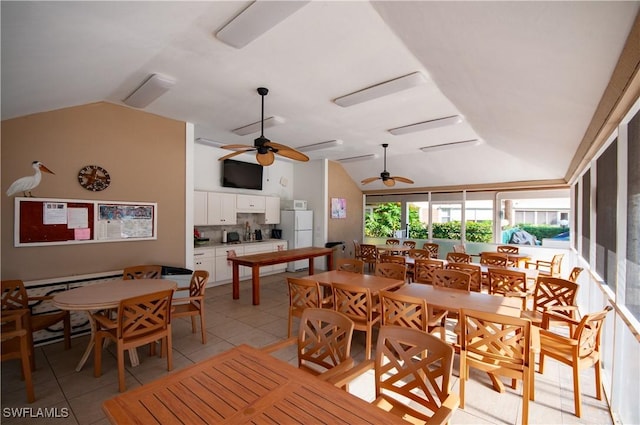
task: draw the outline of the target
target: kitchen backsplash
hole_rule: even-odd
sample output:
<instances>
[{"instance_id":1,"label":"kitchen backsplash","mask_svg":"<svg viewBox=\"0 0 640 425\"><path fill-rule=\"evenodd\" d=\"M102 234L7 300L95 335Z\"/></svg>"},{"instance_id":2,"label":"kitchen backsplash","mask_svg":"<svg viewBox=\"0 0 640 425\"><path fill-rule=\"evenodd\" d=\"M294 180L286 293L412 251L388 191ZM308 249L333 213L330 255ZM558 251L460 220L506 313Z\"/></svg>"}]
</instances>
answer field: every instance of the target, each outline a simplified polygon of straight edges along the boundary
<instances>
[{"instance_id":1,"label":"kitchen backsplash","mask_svg":"<svg viewBox=\"0 0 640 425\"><path fill-rule=\"evenodd\" d=\"M256 230L261 230L263 240L264 239L271 239L271 229L277 228L277 225L263 224L258 223L257 219L261 216L257 214L247 213L237 213L237 224L232 225L200 226L194 226L200 232L201 238L208 238L212 242L222 242L222 236L223 230L227 230L227 234L230 232L237 232L241 240L245 241L246 224L248 224L253 234Z\"/></svg>"}]
</instances>

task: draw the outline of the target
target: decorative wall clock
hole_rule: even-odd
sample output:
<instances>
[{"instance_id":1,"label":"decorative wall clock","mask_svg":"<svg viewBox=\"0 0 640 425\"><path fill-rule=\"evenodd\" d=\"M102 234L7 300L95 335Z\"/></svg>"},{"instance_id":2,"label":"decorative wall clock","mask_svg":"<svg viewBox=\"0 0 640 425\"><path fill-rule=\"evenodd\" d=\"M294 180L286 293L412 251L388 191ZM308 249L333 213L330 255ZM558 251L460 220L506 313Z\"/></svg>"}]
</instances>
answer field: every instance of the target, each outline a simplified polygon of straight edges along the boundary
<instances>
[{"instance_id":1,"label":"decorative wall clock","mask_svg":"<svg viewBox=\"0 0 640 425\"><path fill-rule=\"evenodd\" d=\"M87 165L80 170L78 174L78 180L81 186L86 189L92 191L101 191L106 189L110 184L111 178L107 170L97 165Z\"/></svg>"}]
</instances>

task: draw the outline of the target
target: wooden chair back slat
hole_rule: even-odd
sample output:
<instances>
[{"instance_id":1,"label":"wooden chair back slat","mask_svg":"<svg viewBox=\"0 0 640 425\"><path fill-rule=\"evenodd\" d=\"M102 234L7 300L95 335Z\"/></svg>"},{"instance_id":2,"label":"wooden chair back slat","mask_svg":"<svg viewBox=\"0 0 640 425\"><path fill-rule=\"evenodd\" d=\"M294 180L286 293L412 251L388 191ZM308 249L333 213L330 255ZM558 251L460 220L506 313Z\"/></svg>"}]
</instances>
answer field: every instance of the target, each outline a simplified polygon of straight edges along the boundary
<instances>
[{"instance_id":1,"label":"wooden chair back slat","mask_svg":"<svg viewBox=\"0 0 640 425\"><path fill-rule=\"evenodd\" d=\"M357 273L364 274L364 270L365 262L359 259L341 258L336 261L336 270L354 272L352 273Z\"/></svg>"},{"instance_id":2,"label":"wooden chair back slat","mask_svg":"<svg viewBox=\"0 0 640 425\"><path fill-rule=\"evenodd\" d=\"M158 265L140 265L128 267L123 270L123 280L148 279L160 279L162 274L162 266Z\"/></svg>"},{"instance_id":3,"label":"wooden chair back slat","mask_svg":"<svg viewBox=\"0 0 640 425\"><path fill-rule=\"evenodd\" d=\"M447 288L461 290L469 292L470 290L471 274L459 270L451 269L437 269L434 273L433 285Z\"/></svg>"},{"instance_id":4,"label":"wooden chair back slat","mask_svg":"<svg viewBox=\"0 0 640 425\"><path fill-rule=\"evenodd\" d=\"M434 274L435 270L444 268L444 264L442 261L430 259L416 259L414 266L414 281L418 283L433 284Z\"/></svg>"},{"instance_id":5,"label":"wooden chair back slat","mask_svg":"<svg viewBox=\"0 0 640 425\"><path fill-rule=\"evenodd\" d=\"M474 264L461 263L449 262L446 267L447 269L458 270L471 274L470 283L470 291L481 292L482 288L482 277L481 266Z\"/></svg>"}]
</instances>

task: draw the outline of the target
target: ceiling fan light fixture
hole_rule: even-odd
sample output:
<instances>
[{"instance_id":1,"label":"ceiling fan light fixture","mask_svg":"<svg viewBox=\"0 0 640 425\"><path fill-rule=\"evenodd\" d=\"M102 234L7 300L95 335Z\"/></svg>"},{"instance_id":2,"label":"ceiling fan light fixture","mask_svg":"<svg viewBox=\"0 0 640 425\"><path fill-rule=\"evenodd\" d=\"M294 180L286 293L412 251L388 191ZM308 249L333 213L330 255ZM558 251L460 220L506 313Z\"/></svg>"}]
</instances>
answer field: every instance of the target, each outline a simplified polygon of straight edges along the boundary
<instances>
[{"instance_id":1,"label":"ceiling fan light fixture","mask_svg":"<svg viewBox=\"0 0 640 425\"><path fill-rule=\"evenodd\" d=\"M254 1L245 9L215 34L216 38L225 43L238 49L243 47L262 35L302 7L309 3L309 1Z\"/></svg>"},{"instance_id":2,"label":"ceiling fan light fixture","mask_svg":"<svg viewBox=\"0 0 640 425\"><path fill-rule=\"evenodd\" d=\"M346 107L372 100L418 86L427 82L426 77L420 72L415 72L410 74L380 83L352 93L338 98L334 99L334 103L342 107Z\"/></svg>"},{"instance_id":3,"label":"ceiling fan light fixture","mask_svg":"<svg viewBox=\"0 0 640 425\"><path fill-rule=\"evenodd\" d=\"M452 116L430 120L409 125L390 129L389 128L388 132L394 135L402 135L417 132L424 131L447 126L459 124L463 122L462 116L458 115Z\"/></svg>"},{"instance_id":4,"label":"ceiling fan light fixture","mask_svg":"<svg viewBox=\"0 0 640 425\"><path fill-rule=\"evenodd\" d=\"M342 145L343 141L339 139L335 139L337 140L333 140L302 146L297 148L298 151L305 152L326 149L328 149Z\"/></svg>"},{"instance_id":5,"label":"ceiling fan light fixture","mask_svg":"<svg viewBox=\"0 0 640 425\"><path fill-rule=\"evenodd\" d=\"M427 154L432 152L452 149L466 147L478 146L484 143L482 139L470 139L472 140L467 140L455 142L441 144L423 147L419 149Z\"/></svg>"},{"instance_id":6,"label":"ceiling fan light fixture","mask_svg":"<svg viewBox=\"0 0 640 425\"><path fill-rule=\"evenodd\" d=\"M232 130L233 133L240 136L244 136L252 134L261 131L261 121L258 121ZM268 128L285 123L287 121L283 118L278 116L272 116L264 120L264 128Z\"/></svg>"},{"instance_id":7,"label":"ceiling fan light fixture","mask_svg":"<svg viewBox=\"0 0 640 425\"><path fill-rule=\"evenodd\" d=\"M337 160L338 162L345 163L355 162L367 160L371 159L375 159L379 158L379 154L365 154L367 155L362 155L350 157L342 158Z\"/></svg>"},{"instance_id":8,"label":"ceiling fan light fixture","mask_svg":"<svg viewBox=\"0 0 640 425\"><path fill-rule=\"evenodd\" d=\"M176 80L171 77L159 74L152 74L128 96L122 102L134 108L143 108L147 106L171 88L175 84Z\"/></svg>"}]
</instances>

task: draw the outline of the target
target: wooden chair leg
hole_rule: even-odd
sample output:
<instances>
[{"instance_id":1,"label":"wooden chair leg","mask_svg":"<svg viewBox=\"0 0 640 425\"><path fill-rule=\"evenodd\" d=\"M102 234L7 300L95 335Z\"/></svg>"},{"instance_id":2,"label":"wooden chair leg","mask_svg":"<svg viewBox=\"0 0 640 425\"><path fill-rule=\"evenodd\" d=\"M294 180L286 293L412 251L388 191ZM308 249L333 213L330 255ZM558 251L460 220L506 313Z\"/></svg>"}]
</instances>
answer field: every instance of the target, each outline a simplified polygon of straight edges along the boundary
<instances>
[{"instance_id":1,"label":"wooden chair leg","mask_svg":"<svg viewBox=\"0 0 640 425\"><path fill-rule=\"evenodd\" d=\"M200 318L201 325L202 343L205 344L206 344L207 339L206 336L206 331L205 322L204 311L201 311Z\"/></svg>"},{"instance_id":2,"label":"wooden chair leg","mask_svg":"<svg viewBox=\"0 0 640 425\"><path fill-rule=\"evenodd\" d=\"M102 337L97 332L95 336L94 353L94 377L100 377L102 373L101 370L102 343Z\"/></svg>"},{"instance_id":3,"label":"wooden chair leg","mask_svg":"<svg viewBox=\"0 0 640 425\"><path fill-rule=\"evenodd\" d=\"M31 370L31 365L28 338L26 335L21 335L20 340L21 362L22 372L24 379L26 388L27 396L27 402L32 404L35 400L35 397L33 384Z\"/></svg>"},{"instance_id":4,"label":"wooden chair leg","mask_svg":"<svg viewBox=\"0 0 640 425\"><path fill-rule=\"evenodd\" d=\"M64 329L64 346L65 350L67 350L71 348L71 331L70 314L67 314L64 319L63 321Z\"/></svg>"},{"instance_id":5,"label":"wooden chair leg","mask_svg":"<svg viewBox=\"0 0 640 425\"><path fill-rule=\"evenodd\" d=\"M196 320L195 316L191 316L192 332L192 333L196 333L197 331Z\"/></svg>"},{"instance_id":6,"label":"wooden chair leg","mask_svg":"<svg viewBox=\"0 0 640 425\"><path fill-rule=\"evenodd\" d=\"M172 337L171 330L170 327L168 333L166 337L167 357L167 370L170 371L173 369L173 364L172 343Z\"/></svg>"},{"instance_id":7,"label":"wooden chair leg","mask_svg":"<svg viewBox=\"0 0 640 425\"><path fill-rule=\"evenodd\" d=\"M118 343L117 352L117 360L118 374L119 392L123 392L126 390L125 377L125 367L124 363L125 351L122 344Z\"/></svg>"},{"instance_id":8,"label":"wooden chair leg","mask_svg":"<svg viewBox=\"0 0 640 425\"><path fill-rule=\"evenodd\" d=\"M573 370L574 397L574 401L575 413L578 418L582 417L581 416L581 405L580 382L579 371L577 367L574 367Z\"/></svg>"}]
</instances>

